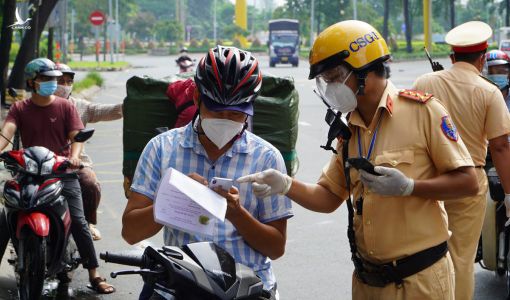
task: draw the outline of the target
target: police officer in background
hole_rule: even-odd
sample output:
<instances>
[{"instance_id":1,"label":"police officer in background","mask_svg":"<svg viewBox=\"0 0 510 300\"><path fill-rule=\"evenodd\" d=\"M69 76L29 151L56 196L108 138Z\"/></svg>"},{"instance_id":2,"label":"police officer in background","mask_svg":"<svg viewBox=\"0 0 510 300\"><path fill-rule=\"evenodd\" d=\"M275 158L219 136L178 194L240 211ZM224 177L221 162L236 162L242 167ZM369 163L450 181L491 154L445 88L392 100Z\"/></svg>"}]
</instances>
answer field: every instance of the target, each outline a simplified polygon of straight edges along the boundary
<instances>
[{"instance_id":1,"label":"police officer in background","mask_svg":"<svg viewBox=\"0 0 510 300\"><path fill-rule=\"evenodd\" d=\"M508 97L509 91L510 58L506 53L500 50L492 50L487 53L486 52L487 72L486 77L497 84L499 88L502 93L508 108L510 109L510 98Z\"/></svg>"},{"instance_id":2,"label":"police officer in background","mask_svg":"<svg viewBox=\"0 0 510 300\"><path fill-rule=\"evenodd\" d=\"M480 76L485 62L485 53L488 46L487 40L492 36L492 30L487 24L477 21L471 21L455 27L446 35L445 40L452 48L451 58L453 65L450 69L423 75L415 83L415 89L432 93L444 103L458 129L461 136L468 149L475 166L479 185L479 191L477 195L465 198L459 197L455 200L449 200L444 202L448 217L449 228L452 233L449 243L449 247L455 269L455 299L472 299L474 290L474 261L485 213L486 203L486 195L488 187L487 178L483 168L486 162L487 144L489 144L491 155L506 194L505 203L510 201L510 169L508 165L510 158L510 148L507 137L510 132L510 117L503 98L498 86Z\"/></svg>"},{"instance_id":3,"label":"police officer in background","mask_svg":"<svg viewBox=\"0 0 510 300\"><path fill-rule=\"evenodd\" d=\"M350 20L337 23L324 30L315 41L310 53L310 79L315 79L320 96L329 108L348 114L350 139L339 141L336 153L324 168L318 182L314 184L305 183L272 169L238 178L237 182L251 182L252 191L261 198L274 194L285 194L295 202L310 210L327 213L333 212L347 199L349 222L348 234L355 270L352 282L352 299L453 299L454 279L453 265L447 251L448 232L446 214L439 200L469 196L477 193L478 189L473 163L446 110L435 98L408 90L398 91L388 78L388 69L385 63L390 57L386 42L375 28L361 21ZM376 166L374 171L381 176L347 167L346 159L364 157ZM355 202L350 199L351 191Z\"/></svg>"}]
</instances>

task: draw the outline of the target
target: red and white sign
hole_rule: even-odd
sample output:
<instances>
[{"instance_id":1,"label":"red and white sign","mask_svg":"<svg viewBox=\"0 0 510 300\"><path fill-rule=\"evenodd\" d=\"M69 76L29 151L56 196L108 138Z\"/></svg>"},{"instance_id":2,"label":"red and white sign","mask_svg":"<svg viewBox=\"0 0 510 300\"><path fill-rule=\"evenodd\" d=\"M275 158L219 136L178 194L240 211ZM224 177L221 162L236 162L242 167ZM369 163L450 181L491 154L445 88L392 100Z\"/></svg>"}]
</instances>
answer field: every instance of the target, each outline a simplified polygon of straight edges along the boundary
<instances>
[{"instance_id":1,"label":"red and white sign","mask_svg":"<svg viewBox=\"0 0 510 300\"><path fill-rule=\"evenodd\" d=\"M89 16L89 20L93 25L98 26L102 25L105 22L106 18L103 12L99 10L95 10L97 11L93 11Z\"/></svg>"}]
</instances>

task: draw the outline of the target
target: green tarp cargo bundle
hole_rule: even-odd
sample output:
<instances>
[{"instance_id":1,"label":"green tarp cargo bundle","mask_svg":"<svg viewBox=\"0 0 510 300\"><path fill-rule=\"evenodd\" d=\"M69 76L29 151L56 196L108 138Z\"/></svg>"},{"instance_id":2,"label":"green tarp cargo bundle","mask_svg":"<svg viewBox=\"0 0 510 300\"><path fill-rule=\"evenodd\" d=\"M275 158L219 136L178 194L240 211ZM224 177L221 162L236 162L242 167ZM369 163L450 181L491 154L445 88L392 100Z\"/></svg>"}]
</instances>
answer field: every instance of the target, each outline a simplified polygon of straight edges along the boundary
<instances>
[{"instance_id":1,"label":"green tarp cargo bundle","mask_svg":"<svg viewBox=\"0 0 510 300\"><path fill-rule=\"evenodd\" d=\"M125 185L126 193L140 155L148 141L157 134L156 128L161 127L173 128L177 117L175 106L170 101L166 94L168 85L175 81L189 76L177 76L161 79L134 76L127 81L127 95L124 100L123 139L123 174L125 178ZM284 158L288 173L292 176L296 174L298 166L298 160L295 149L298 131L299 97L295 89L293 80L289 77L282 78L264 74L261 92L255 102L252 124L253 132L275 146L281 153Z\"/></svg>"},{"instance_id":2,"label":"green tarp cargo bundle","mask_svg":"<svg viewBox=\"0 0 510 300\"><path fill-rule=\"evenodd\" d=\"M291 77L277 77L264 75L261 92L254 102L253 132L262 138L269 142L279 150L284 158L288 174L292 176L297 173L298 165L298 159L295 149L298 133L299 101L299 96Z\"/></svg>"}]
</instances>

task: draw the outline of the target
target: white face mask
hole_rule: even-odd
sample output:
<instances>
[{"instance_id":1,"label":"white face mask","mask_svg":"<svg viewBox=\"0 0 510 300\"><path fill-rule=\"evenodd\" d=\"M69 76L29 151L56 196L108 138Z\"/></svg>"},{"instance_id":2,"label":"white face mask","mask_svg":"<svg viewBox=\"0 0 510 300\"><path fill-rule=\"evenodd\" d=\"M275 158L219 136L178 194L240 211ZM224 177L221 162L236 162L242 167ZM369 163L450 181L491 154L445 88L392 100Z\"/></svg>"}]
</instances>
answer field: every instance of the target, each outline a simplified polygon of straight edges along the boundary
<instances>
[{"instance_id":1,"label":"white face mask","mask_svg":"<svg viewBox=\"0 0 510 300\"><path fill-rule=\"evenodd\" d=\"M222 148L229 142L238 134L243 130L244 124L245 123L241 123L226 119L206 118L201 119L201 126L207 137L220 149Z\"/></svg>"},{"instance_id":2,"label":"white face mask","mask_svg":"<svg viewBox=\"0 0 510 300\"><path fill-rule=\"evenodd\" d=\"M72 91L73 86L71 84L70 86L64 85L57 85L57 88L54 94L55 95L63 98L68 99Z\"/></svg>"},{"instance_id":3,"label":"white face mask","mask_svg":"<svg viewBox=\"0 0 510 300\"><path fill-rule=\"evenodd\" d=\"M352 70L346 77L342 83L334 82L325 82L320 76L316 78L316 82L317 88L319 92L324 99L331 107L331 108L341 112L342 113L348 113L353 111L357 106L357 101L356 96L353 92L345 83L352 73Z\"/></svg>"}]
</instances>

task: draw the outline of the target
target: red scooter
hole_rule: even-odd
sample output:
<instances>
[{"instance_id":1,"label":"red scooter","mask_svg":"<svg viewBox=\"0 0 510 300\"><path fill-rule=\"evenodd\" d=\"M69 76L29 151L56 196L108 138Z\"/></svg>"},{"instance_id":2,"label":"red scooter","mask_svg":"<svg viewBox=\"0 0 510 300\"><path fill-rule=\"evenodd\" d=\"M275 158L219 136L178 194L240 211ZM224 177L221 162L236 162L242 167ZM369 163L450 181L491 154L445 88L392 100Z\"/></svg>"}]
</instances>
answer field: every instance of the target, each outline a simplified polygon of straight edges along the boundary
<instances>
[{"instance_id":1,"label":"red scooter","mask_svg":"<svg viewBox=\"0 0 510 300\"><path fill-rule=\"evenodd\" d=\"M76 247L70 237L71 218L67 202L61 194L63 189L62 178L78 178L75 172L67 172L70 163L66 157L58 156L46 148L36 146L18 150L7 151L0 154L0 160L13 175L13 179L6 182L4 188L5 208L4 212L7 222L7 229L16 252L17 258L13 263L19 279L18 286L20 300L27 300L40 299L45 279L54 277L69 272L78 267L79 261ZM83 142L87 140L93 135L94 129L84 129L75 136L75 142Z\"/></svg>"}]
</instances>

